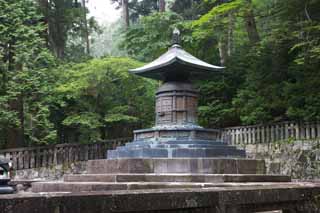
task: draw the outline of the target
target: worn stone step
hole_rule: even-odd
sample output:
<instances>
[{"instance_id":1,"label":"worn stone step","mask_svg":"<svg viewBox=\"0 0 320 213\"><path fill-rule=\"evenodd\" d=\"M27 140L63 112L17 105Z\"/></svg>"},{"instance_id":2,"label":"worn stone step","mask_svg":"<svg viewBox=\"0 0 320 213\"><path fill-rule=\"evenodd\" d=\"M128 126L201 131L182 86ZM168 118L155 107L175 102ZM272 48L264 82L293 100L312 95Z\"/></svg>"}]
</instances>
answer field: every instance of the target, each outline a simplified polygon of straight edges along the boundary
<instances>
[{"instance_id":1,"label":"worn stone step","mask_svg":"<svg viewBox=\"0 0 320 213\"><path fill-rule=\"evenodd\" d=\"M195 183L143 183L139 182L121 183L113 183L91 182L38 182L32 184L32 192L67 192L100 191L123 190L149 189L154 189L177 188L196 188L209 187L213 184Z\"/></svg>"},{"instance_id":2,"label":"worn stone step","mask_svg":"<svg viewBox=\"0 0 320 213\"><path fill-rule=\"evenodd\" d=\"M194 174L194 173L201 174L265 174L265 164L264 160L259 160L236 158L130 158L126 159L112 159L94 160L88 161L87 168L87 174L105 174L138 173L171 174L181 173Z\"/></svg>"},{"instance_id":3,"label":"worn stone step","mask_svg":"<svg viewBox=\"0 0 320 213\"><path fill-rule=\"evenodd\" d=\"M290 176L280 175L271 175L239 174L177 174L83 174L79 175L64 175L64 182L186 182L209 183L237 182L290 182L291 180Z\"/></svg>"},{"instance_id":4,"label":"worn stone step","mask_svg":"<svg viewBox=\"0 0 320 213\"><path fill-rule=\"evenodd\" d=\"M266 186L279 185L280 183L218 183L205 183L173 182L175 183L169 182L158 183L151 182L143 183L139 182L135 182L125 183L127 182L119 183L113 183L91 182L36 182L32 184L32 192L38 193L43 192L84 192L103 191L126 190L156 189L181 188L199 188L222 187L233 187L238 188L246 186L253 187L262 186ZM290 187L291 183L282 183L280 184L284 186Z\"/></svg>"}]
</instances>

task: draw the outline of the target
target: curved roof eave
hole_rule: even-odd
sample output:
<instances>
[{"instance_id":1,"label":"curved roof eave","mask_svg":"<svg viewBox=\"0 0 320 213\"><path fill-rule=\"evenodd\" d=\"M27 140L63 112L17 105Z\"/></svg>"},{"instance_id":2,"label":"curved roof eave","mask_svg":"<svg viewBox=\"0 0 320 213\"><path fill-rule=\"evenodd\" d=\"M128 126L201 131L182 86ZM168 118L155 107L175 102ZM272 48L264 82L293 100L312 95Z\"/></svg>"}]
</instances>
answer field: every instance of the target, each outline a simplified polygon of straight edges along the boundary
<instances>
[{"instance_id":1,"label":"curved roof eave","mask_svg":"<svg viewBox=\"0 0 320 213\"><path fill-rule=\"evenodd\" d=\"M177 62L191 67L201 69L199 70L214 71L216 72L220 70L225 69L225 67L217 66L212 65L207 63L203 61L200 61L204 64L194 63L193 63L178 56L175 56L169 60L158 64L152 65L151 64L157 61L154 61L146 65L139 68L134 69L130 69L129 71L135 74L137 74L147 72L154 70L160 69L168 66L173 64Z\"/></svg>"},{"instance_id":2,"label":"curved roof eave","mask_svg":"<svg viewBox=\"0 0 320 213\"><path fill-rule=\"evenodd\" d=\"M152 71L163 68L170 65L174 64L176 62L195 68L199 69L199 71L203 70L210 71L216 71L224 68L224 67L212 65L197 58L192 55L184 50L178 45L173 45L167 52L155 60L139 68L134 69L130 69L129 71L135 74L137 74Z\"/></svg>"}]
</instances>

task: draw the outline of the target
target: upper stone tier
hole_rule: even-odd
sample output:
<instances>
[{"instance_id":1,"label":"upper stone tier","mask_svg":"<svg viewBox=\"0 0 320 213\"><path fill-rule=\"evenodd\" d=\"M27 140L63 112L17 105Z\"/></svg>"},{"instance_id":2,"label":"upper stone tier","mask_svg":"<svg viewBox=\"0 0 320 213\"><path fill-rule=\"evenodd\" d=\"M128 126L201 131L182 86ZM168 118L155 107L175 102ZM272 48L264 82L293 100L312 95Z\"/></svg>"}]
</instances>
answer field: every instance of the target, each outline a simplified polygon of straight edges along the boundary
<instances>
[{"instance_id":1,"label":"upper stone tier","mask_svg":"<svg viewBox=\"0 0 320 213\"><path fill-rule=\"evenodd\" d=\"M181 46L177 44L173 44L166 53L165 53L157 59L146 65L142 67L136 69L132 69L129 71L137 75L158 80L161 80L165 82L172 81L183 81L196 80L205 76L213 72L218 72L225 67L223 67L212 65L205 62L193 56L181 48Z\"/></svg>"}]
</instances>

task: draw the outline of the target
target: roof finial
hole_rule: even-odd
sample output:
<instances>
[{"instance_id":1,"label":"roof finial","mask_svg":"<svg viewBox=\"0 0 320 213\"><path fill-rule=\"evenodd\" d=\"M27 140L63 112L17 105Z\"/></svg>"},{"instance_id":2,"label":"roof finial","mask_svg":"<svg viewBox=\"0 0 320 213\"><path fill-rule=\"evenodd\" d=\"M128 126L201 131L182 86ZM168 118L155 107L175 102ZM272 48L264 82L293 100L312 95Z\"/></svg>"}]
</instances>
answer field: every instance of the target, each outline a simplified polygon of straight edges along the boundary
<instances>
[{"instance_id":1,"label":"roof finial","mask_svg":"<svg viewBox=\"0 0 320 213\"><path fill-rule=\"evenodd\" d=\"M173 31L172 41L172 45L178 44L179 45L181 41L180 37L180 33L179 29L175 27Z\"/></svg>"}]
</instances>

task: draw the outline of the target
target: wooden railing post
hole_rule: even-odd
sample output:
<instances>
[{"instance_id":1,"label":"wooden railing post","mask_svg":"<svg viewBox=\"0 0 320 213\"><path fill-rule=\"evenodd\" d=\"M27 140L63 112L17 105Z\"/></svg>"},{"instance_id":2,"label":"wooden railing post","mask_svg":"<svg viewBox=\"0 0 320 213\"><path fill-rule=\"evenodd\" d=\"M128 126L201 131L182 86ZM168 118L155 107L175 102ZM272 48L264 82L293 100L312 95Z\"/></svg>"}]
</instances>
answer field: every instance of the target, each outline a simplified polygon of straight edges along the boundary
<instances>
[{"instance_id":1,"label":"wooden railing post","mask_svg":"<svg viewBox=\"0 0 320 213\"><path fill-rule=\"evenodd\" d=\"M316 138L316 127L315 123L311 123L311 138L314 139Z\"/></svg>"},{"instance_id":2,"label":"wooden railing post","mask_svg":"<svg viewBox=\"0 0 320 213\"><path fill-rule=\"evenodd\" d=\"M315 137L320 138L320 122L318 121L316 122L317 136Z\"/></svg>"},{"instance_id":3,"label":"wooden railing post","mask_svg":"<svg viewBox=\"0 0 320 213\"><path fill-rule=\"evenodd\" d=\"M308 123L307 122L305 126L306 126L305 130L306 128L306 139L310 139L310 124Z\"/></svg>"},{"instance_id":4,"label":"wooden railing post","mask_svg":"<svg viewBox=\"0 0 320 213\"><path fill-rule=\"evenodd\" d=\"M273 125L271 125L270 130L270 134L271 134L270 138L270 142L272 143L275 142L275 126Z\"/></svg>"}]
</instances>

